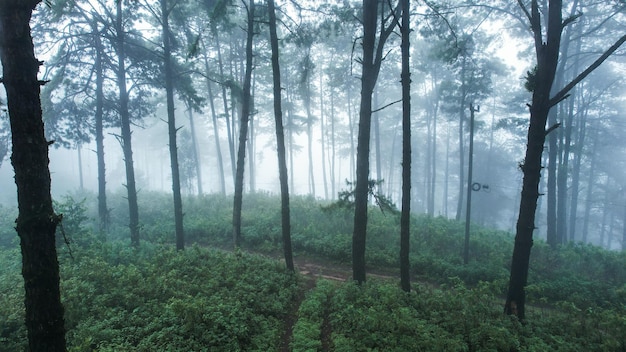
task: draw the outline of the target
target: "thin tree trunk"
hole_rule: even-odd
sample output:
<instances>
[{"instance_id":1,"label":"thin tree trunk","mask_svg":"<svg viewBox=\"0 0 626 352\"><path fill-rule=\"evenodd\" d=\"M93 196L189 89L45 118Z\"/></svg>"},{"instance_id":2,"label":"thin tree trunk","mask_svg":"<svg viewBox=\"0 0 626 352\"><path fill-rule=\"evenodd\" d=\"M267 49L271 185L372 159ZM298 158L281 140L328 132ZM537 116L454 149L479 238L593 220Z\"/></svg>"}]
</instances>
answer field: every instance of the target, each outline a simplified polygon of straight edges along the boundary
<instances>
[{"instance_id":1,"label":"thin tree trunk","mask_svg":"<svg viewBox=\"0 0 626 352\"><path fill-rule=\"evenodd\" d=\"M381 158L380 135L380 112L372 113L373 122L374 126L373 136L375 148L375 155L376 179L381 180L384 178L382 174ZM377 107L379 106L378 101L378 93L375 89L374 94L374 106ZM382 185L380 183L378 186L378 192L381 192Z\"/></svg>"},{"instance_id":2,"label":"thin tree trunk","mask_svg":"<svg viewBox=\"0 0 626 352\"><path fill-rule=\"evenodd\" d=\"M45 139L40 97L40 82L37 77L40 63L35 57L29 22L34 9L40 0L5 0L0 3L0 58L2 62L3 82L6 92L12 139L12 154L11 159L15 174L19 212L15 227L20 238L25 297L25 323L27 330L29 351L65 352L66 348L64 320L64 310L60 300L59 271L55 241L56 228L62 217L54 213L50 191L51 182L49 169L48 147L50 143Z\"/></svg>"},{"instance_id":3,"label":"thin tree trunk","mask_svg":"<svg viewBox=\"0 0 626 352\"><path fill-rule=\"evenodd\" d=\"M82 155L82 144L83 143L79 142L76 149L77 151L78 166L79 180L79 190L82 191L84 190L83 168Z\"/></svg>"},{"instance_id":4,"label":"thin tree trunk","mask_svg":"<svg viewBox=\"0 0 626 352\"><path fill-rule=\"evenodd\" d=\"M578 137L575 145L576 149L574 156L574 163L572 171L572 186L570 202L569 224L568 227L570 234L570 239L572 242L576 241L576 226L578 215L578 208L580 180L580 173L582 160L583 146L585 142L586 134L586 129L585 122L586 112L579 112L578 125Z\"/></svg>"},{"instance_id":5,"label":"thin tree trunk","mask_svg":"<svg viewBox=\"0 0 626 352\"><path fill-rule=\"evenodd\" d=\"M326 144L326 136L325 117L324 113L323 92L323 72L321 69L319 73L320 95L320 122L321 138L322 170L324 190L324 199L328 199L328 185L326 165L326 155L327 151Z\"/></svg>"},{"instance_id":6,"label":"thin tree trunk","mask_svg":"<svg viewBox=\"0 0 626 352\"><path fill-rule=\"evenodd\" d=\"M548 145L547 187L546 221L546 241L551 248L555 249L560 242L557 235L557 169L557 156L558 152L557 141L557 133L551 133L548 137ZM549 124L554 127L557 123L556 110L552 110L549 115Z\"/></svg>"},{"instance_id":7,"label":"thin tree trunk","mask_svg":"<svg viewBox=\"0 0 626 352\"><path fill-rule=\"evenodd\" d=\"M170 162L171 166L172 184L174 208L175 226L176 246L177 250L183 250L185 245L184 237L183 216L183 209L180 185L180 176L178 159L177 138L177 132L175 116L173 75L170 38L171 35L169 27L169 14L172 9L168 7L167 0L160 0L161 8L161 12L162 36L164 52L164 67L168 124Z\"/></svg>"},{"instance_id":8,"label":"thin tree trunk","mask_svg":"<svg viewBox=\"0 0 626 352\"><path fill-rule=\"evenodd\" d=\"M233 184L235 183L236 167L235 150L233 138L233 134L231 130L231 126L230 117L232 116L234 123L234 114L231 115L228 105L226 86L225 82L222 82L221 86L222 90L222 95L224 114L226 124L228 141L230 158L231 162L231 169L233 180ZM219 31L215 34L217 52L219 73L222 80L225 80L221 50L221 47L219 37ZM231 103L234 107L234 102L231 98Z\"/></svg>"},{"instance_id":9,"label":"thin tree trunk","mask_svg":"<svg viewBox=\"0 0 626 352\"><path fill-rule=\"evenodd\" d=\"M98 170L98 202L99 232L104 240L108 231L109 219L109 212L107 207L106 192L106 172L105 163L103 118L104 100L103 84L104 78L102 63L102 59L103 49L100 34L96 24L95 20L92 25L94 36L94 43L96 55L94 64L94 68L96 75L96 95L95 130L96 150Z\"/></svg>"},{"instance_id":10,"label":"thin tree trunk","mask_svg":"<svg viewBox=\"0 0 626 352\"><path fill-rule=\"evenodd\" d=\"M460 221L464 203L465 171L465 156L464 127L465 115L466 91L465 77L466 75L466 66L467 56L463 54L461 72L461 93L459 119L459 189L457 201L456 220Z\"/></svg>"},{"instance_id":11,"label":"thin tree trunk","mask_svg":"<svg viewBox=\"0 0 626 352\"><path fill-rule=\"evenodd\" d=\"M213 91L211 81L207 80L207 91L209 94L209 105L211 108L211 119L213 122L213 134L215 137L215 153L217 156L217 166L219 174L220 182L220 191L222 195L226 196L226 178L224 168L224 160L222 156L222 149L220 141L220 130L217 123L217 114L215 110L215 104L213 101ZM205 55L205 64L206 72L208 72L208 62Z\"/></svg>"},{"instance_id":12,"label":"thin tree trunk","mask_svg":"<svg viewBox=\"0 0 626 352\"><path fill-rule=\"evenodd\" d=\"M337 194L336 189L337 182L336 167L336 147L335 124L335 112L334 93L331 85L331 93L330 97L331 111L330 117L331 129L331 162L330 169L331 191L331 199L334 200Z\"/></svg>"},{"instance_id":13,"label":"thin tree trunk","mask_svg":"<svg viewBox=\"0 0 626 352\"><path fill-rule=\"evenodd\" d=\"M357 161L355 195L355 209L352 248L353 272L353 280L360 284L366 280L365 266L366 234L367 228L367 212L369 188L369 165L372 109L372 97L383 57L383 47L394 26L381 27L380 35L377 42L377 33L378 0L363 0L363 34L362 45L363 49L361 87L361 98L359 114L359 126L357 152ZM386 4L381 3L381 16ZM395 9L396 14L399 8Z\"/></svg>"},{"instance_id":14,"label":"thin tree trunk","mask_svg":"<svg viewBox=\"0 0 626 352\"><path fill-rule=\"evenodd\" d=\"M359 116L355 196L355 209L352 248L353 272L353 279L359 283L364 283L366 278L365 267L366 234L367 226L367 215L369 172L370 142L370 135L372 108L372 96L376 80L376 70L374 58L377 22L378 0L363 0L363 37L362 42L363 52L361 86L361 98Z\"/></svg>"},{"instance_id":15,"label":"thin tree trunk","mask_svg":"<svg viewBox=\"0 0 626 352\"><path fill-rule=\"evenodd\" d=\"M116 1L116 7L117 11L116 16L117 47L116 47L118 59L117 78L118 82L121 124L121 142L123 151L126 175L126 180L127 198L129 206L129 223L131 242L132 247L139 247L140 242L139 225L139 217L137 195L132 150L132 135L130 127L130 121L128 101L129 97L126 85L125 46L125 34L123 26L122 1Z\"/></svg>"},{"instance_id":16,"label":"thin tree trunk","mask_svg":"<svg viewBox=\"0 0 626 352\"><path fill-rule=\"evenodd\" d=\"M595 171L597 159L598 135L597 129L593 129L593 136L592 141L593 145L591 155L591 159L589 167L589 176L587 182L587 190L586 195L585 210L583 220L582 239L583 243L587 243L588 239L588 233L590 218L591 209L593 205L594 192L593 191L595 187L594 180L595 182ZM600 246L602 246L602 242L601 240Z\"/></svg>"},{"instance_id":17,"label":"thin tree trunk","mask_svg":"<svg viewBox=\"0 0 626 352\"><path fill-rule=\"evenodd\" d=\"M251 86L253 45L254 25L254 15L255 7L254 0L250 0L247 6L247 21L246 60L245 74L243 87L242 106L239 134L239 139L235 183L235 187L233 211L233 240L235 249L241 247L241 221L243 190L243 184L246 147L246 141L248 130L248 123L251 105Z\"/></svg>"},{"instance_id":18,"label":"thin tree trunk","mask_svg":"<svg viewBox=\"0 0 626 352\"><path fill-rule=\"evenodd\" d=\"M402 142L403 146L402 150L402 204L400 226L400 263L401 285L402 289L406 292L410 292L411 288L410 283L410 264L409 260L410 240L410 213L411 191L411 121L410 86L411 82L409 64L409 54L410 45L409 38L410 32L409 23L410 17L409 13L410 7L410 0L401 0L402 11L401 30L402 40L401 44L402 60L402 71L401 75L402 91L402 127L403 131Z\"/></svg>"},{"instance_id":19,"label":"thin tree trunk","mask_svg":"<svg viewBox=\"0 0 626 352\"><path fill-rule=\"evenodd\" d=\"M285 150L284 132L282 118L281 91L281 82L279 62L279 56L278 39L276 31L276 26L275 7L274 0L268 0L269 20L270 34L272 55L271 59L272 63L274 104L274 112L276 132L277 152L279 168L279 175L281 190L281 215L283 250L287 269L293 272L294 268L291 241L291 234L289 196Z\"/></svg>"},{"instance_id":20,"label":"thin tree trunk","mask_svg":"<svg viewBox=\"0 0 626 352\"><path fill-rule=\"evenodd\" d=\"M192 151L195 168L196 172L197 190L199 196L203 195L202 178L202 171L201 163L198 151L199 147L196 135L195 123L194 118L193 111L190 102L189 104L188 111L188 115L190 126L190 130L192 147Z\"/></svg>"}]
</instances>

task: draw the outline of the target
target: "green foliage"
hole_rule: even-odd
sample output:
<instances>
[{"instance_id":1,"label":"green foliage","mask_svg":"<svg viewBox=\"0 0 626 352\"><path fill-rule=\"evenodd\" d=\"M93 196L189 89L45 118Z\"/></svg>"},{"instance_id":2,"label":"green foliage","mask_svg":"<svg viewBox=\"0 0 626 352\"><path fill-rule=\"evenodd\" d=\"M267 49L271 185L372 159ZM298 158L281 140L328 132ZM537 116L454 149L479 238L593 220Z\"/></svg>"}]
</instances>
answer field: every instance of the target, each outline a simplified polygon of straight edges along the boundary
<instances>
[{"instance_id":1,"label":"green foliage","mask_svg":"<svg viewBox=\"0 0 626 352\"><path fill-rule=\"evenodd\" d=\"M122 250L123 243L98 244L90 248L80 247L75 250L73 259L62 260L62 293L70 351L156 351L247 350L277 350L283 328L283 320L297 291L297 279L287 272L279 262L257 256L239 253L235 254L195 247L179 253L170 247L144 245L140 250ZM14 351L24 350L25 333L23 318L21 279L19 275L19 256L16 251L4 251L0 257L4 269L0 282L0 313L3 319L0 329L3 351L5 346Z\"/></svg>"},{"instance_id":2,"label":"green foliage","mask_svg":"<svg viewBox=\"0 0 626 352\"><path fill-rule=\"evenodd\" d=\"M374 199L375 203L383 213L386 211L396 215L400 213L391 200L383 194L379 192L379 190L384 181L382 179L378 180L370 179L368 182L368 196ZM338 200L322 208L325 210L330 211L334 211L341 208L352 209L354 208L354 202L356 184L347 180L345 182L349 189L340 191L338 195Z\"/></svg>"},{"instance_id":3,"label":"green foliage","mask_svg":"<svg viewBox=\"0 0 626 352\"><path fill-rule=\"evenodd\" d=\"M293 351L332 349L338 351L367 350L543 351L550 350L623 350L626 345L626 253L610 252L590 245L568 244L554 250L539 240L533 247L528 285L527 324L522 324L502 314L502 296L506 289L513 239L509 233L472 226L469 265L462 265L463 223L420 215L412 218L411 247L411 268L416 292L406 295L393 284L368 281L363 287L320 281L300 305L291 343ZM296 278L286 273L281 263L256 256L192 247L181 253L171 249L174 236L169 194L143 193L140 198L143 243L138 251L129 246L123 195L109 197L113 218L112 231L106 244L93 238L90 221L95 221L95 195L64 197L54 208L64 215L63 224L74 254L73 259L60 251L62 286L71 351L101 351L278 350L286 317L299 291ZM292 197L291 204L293 246L297 256L305 254L339 262L349 262L351 254L352 211L342 208L326 212L311 197ZM0 253L0 342L5 350L22 350L26 332L23 323L23 294L17 238L12 227L16 209L0 208L2 243ZM231 244L232 199L223 195L186 198L185 227L189 242L223 247ZM272 254L280 252L280 199L267 194L251 194L244 197L243 247ZM398 217L372 210L368 219L367 265L392 273L398 266Z\"/></svg>"},{"instance_id":4,"label":"green foliage","mask_svg":"<svg viewBox=\"0 0 626 352\"><path fill-rule=\"evenodd\" d=\"M408 295L395 285L385 282L371 281L359 287L353 282L337 284L322 280L301 304L291 346L294 351L321 350L322 339L327 338L321 326L332 326L332 334L326 344L336 351L542 351L553 350L574 351L621 350L626 346L624 318L620 313L610 310L581 310L572 305L563 305L547 311L532 312L529 319L532 323L520 324L514 317L503 315L500 299L493 295L499 291L497 285L482 283L469 290L460 279L452 279L450 284L437 289L420 286Z\"/></svg>"}]
</instances>

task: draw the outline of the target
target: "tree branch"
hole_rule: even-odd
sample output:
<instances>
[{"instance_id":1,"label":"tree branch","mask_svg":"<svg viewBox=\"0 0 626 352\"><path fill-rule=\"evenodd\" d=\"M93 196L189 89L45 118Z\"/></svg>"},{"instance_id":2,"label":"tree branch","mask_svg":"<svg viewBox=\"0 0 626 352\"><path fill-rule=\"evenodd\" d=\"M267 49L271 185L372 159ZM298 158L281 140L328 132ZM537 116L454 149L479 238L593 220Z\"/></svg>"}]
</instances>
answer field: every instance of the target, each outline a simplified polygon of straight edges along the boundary
<instances>
[{"instance_id":1,"label":"tree branch","mask_svg":"<svg viewBox=\"0 0 626 352\"><path fill-rule=\"evenodd\" d=\"M551 98L549 105L551 107L557 104L565 98L569 91L573 88L597 68L626 41L626 34L620 38L608 49L593 63L586 69L582 72L562 89Z\"/></svg>"}]
</instances>

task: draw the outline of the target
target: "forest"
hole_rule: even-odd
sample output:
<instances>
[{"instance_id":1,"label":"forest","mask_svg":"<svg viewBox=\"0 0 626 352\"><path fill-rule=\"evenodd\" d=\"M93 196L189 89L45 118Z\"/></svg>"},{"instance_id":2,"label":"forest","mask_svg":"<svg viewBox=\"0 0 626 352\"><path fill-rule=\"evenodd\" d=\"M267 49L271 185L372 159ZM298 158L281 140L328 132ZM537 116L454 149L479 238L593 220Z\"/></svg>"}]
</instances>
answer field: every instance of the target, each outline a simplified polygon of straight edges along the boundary
<instances>
[{"instance_id":1,"label":"forest","mask_svg":"<svg viewBox=\"0 0 626 352\"><path fill-rule=\"evenodd\" d=\"M587 2L576 0L515 1L447 0L278 1L272 0L4 0L0 2L0 58L2 62L0 134L0 351L626 351L626 196L624 180L626 149L619 132L623 124L626 1Z\"/></svg>"}]
</instances>

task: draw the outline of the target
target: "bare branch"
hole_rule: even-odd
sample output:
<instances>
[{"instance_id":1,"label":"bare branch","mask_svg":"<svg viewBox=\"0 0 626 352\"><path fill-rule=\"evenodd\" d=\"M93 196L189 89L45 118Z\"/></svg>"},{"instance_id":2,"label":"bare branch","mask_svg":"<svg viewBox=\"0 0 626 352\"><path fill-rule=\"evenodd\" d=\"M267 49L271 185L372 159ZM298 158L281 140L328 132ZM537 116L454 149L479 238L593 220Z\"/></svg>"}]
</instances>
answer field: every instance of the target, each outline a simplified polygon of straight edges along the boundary
<instances>
[{"instance_id":1,"label":"bare branch","mask_svg":"<svg viewBox=\"0 0 626 352\"><path fill-rule=\"evenodd\" d=\"M525 6L522 2L523 1L519 0L517 1L520 7L530 22L532 22L532 17L529 12Z\"/></svg>"},{"instance_id":2,"label":"bare branch","mask_svg":"<svg viewBox=\"0 0 626 352\"><path fill-rule=\"evenodd\" d=\"M372 109L372 113L374 113L385 109L390 106L391 106L400 102L402 102L402 99L395 101L385 105L377 109L373 110Z\"/></svg>"},{"instance_id":3,"label":"bare branch","mask_svg":"<svg viewBox=\"0 0 626 352\"><path fill-rule=\"evenodd\" d=\"M626 34L620 38L608 49L593 63L586 69L582 72L562 89L551 98L549 106L551 107L557 104L565 98L569 91L573 88L597 68L626 41Z\"/></svg>"}]
</instances>

